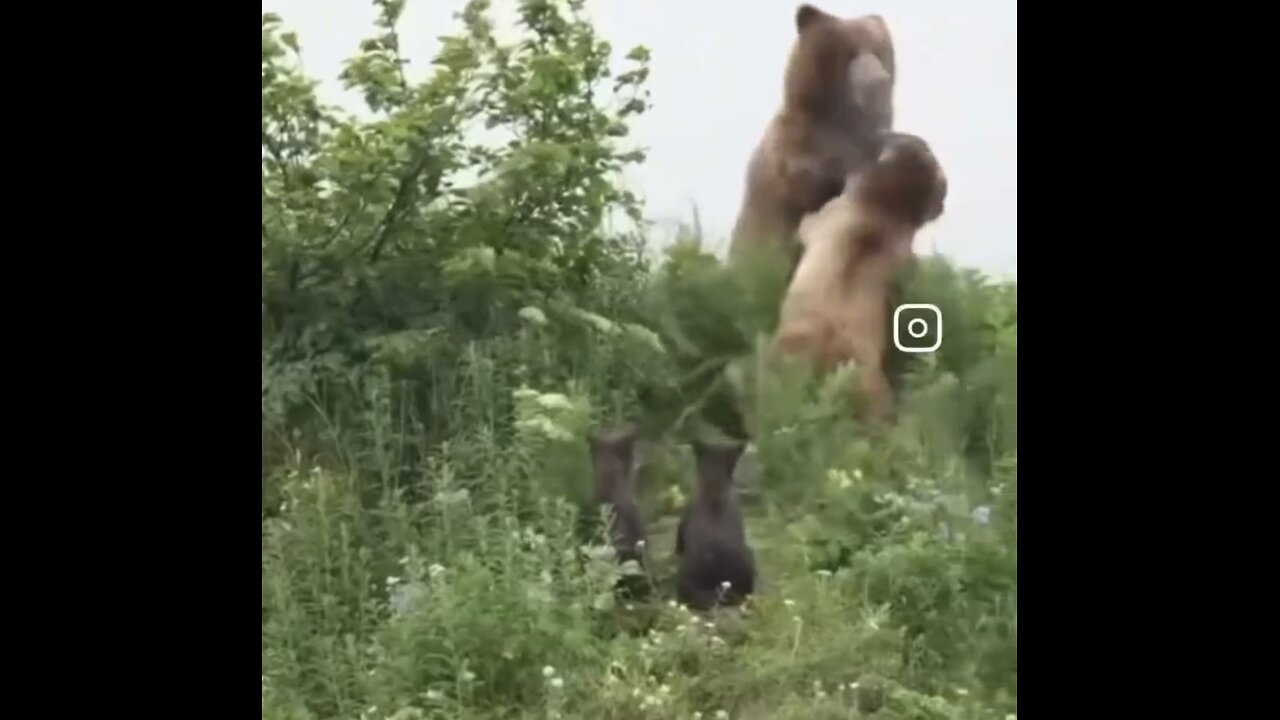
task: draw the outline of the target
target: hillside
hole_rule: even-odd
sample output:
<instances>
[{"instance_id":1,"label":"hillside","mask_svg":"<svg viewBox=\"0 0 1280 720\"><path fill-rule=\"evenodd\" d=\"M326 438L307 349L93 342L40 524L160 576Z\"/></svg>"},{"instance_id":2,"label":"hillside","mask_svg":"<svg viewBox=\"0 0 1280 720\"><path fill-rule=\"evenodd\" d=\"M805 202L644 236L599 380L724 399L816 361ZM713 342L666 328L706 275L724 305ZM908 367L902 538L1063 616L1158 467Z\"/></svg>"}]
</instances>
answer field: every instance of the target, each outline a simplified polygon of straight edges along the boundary
<instances>
[{"instance_id":1,"label":"hillside","mask_svg":"<svg viewBox=\"0 0 1280 720\"><path fill-rule=\"evenodd\" d=\"M296 61L297 40L276 16L263 15L263 202L262 715L264 719L557 718L567 719L1010 718L1017 710L1017 289L934 258L903 278L903 302L933 302L945 316L945 340L935 354L895 354L891 368L904 405L897 428L880 437L848 420L849 372L818 383L800 374L761 372L757 348L770 329L781 283L768 264L732 275L689 234L657 259L646 254L643 230L611 231L611 216L641 217L640 203L617 180L620 169L645 158L627 142L628 121L646 110L647 50L615 54L570 0L522 0L524 35L511 46L494 41L482 2L471 2L425 83L404 82L395 24L403 2L377 0L382 16L343 77L364 96L375 118L361 121L320 105ZM748 533L761 561L761 587L746 609L698 618L670 602L672 523L693 485L688 439L709 432L750 435L756 451L742 469ZM659 592L650 602L618 602L610 590L619 572L583 505L591 484L585 436L593 426L634 418L644 427L641 480Z\"/></svg>"}]
</instances>

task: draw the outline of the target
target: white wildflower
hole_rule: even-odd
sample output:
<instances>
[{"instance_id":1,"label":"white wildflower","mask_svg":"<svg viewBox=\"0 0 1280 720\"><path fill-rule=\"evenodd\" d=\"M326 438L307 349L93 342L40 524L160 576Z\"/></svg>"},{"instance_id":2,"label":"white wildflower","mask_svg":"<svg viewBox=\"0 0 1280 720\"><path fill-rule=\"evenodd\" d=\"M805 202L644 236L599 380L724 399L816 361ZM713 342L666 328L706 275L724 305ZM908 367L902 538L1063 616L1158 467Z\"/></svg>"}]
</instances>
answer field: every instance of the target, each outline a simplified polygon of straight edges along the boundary
<instances>
[{"instance_id":1,"label":"white wildflower","mask_svg":"<svg viewBox=\"0 0 1280 720\"><path fill-rule=\"evenodd\" d=\"M661 340L658 335L648 328L635 324L628 323L623 326L627 334L644 344L659 352L664 350Z\"/></svg>"},{"instance_id":2,"label":"white wildflower","mask_svg":"<svg viewBox=\"0 0 1280 720\"><path fill-rule=\"evenodd\" d=\"M559 393L546 393L538 396L537 403L545 409L570 410L574 409L573 404L566 395Z\"/></svg>"},{"instance_id":3,"label":"white wildflower","mask_svg":"<svg viewBox=\"0 0 1280 720\"><path fill-rule=\"evenodd\" d=\"M394 585L391 589L389 600L392 609L395 615L400 616L407 614L427 596L426 587L415 581L407 583Z\"/></svg>"},{"instance_id":4,"label":"white wildflower","mask_svg":"<svg viewBox=\"0 0 1280 720\"><path fill-rule=\"evenodd\" d=\"M572 313L601 333L612 334L617 331L617 325L612 321L597 314L575 308Z\"/></svg>"},{"instance_id":5,"label":"white wildflower","mask_svg":"<svg viewBox=\"0 0 1280 720\"><path fill-rule=\"evenodd\" d=\"M533 306L526 306L518 312L519 317L532 324L539 325L544 325L548 322L546 316L541 309Z\"/></svg>"}]
</instances>

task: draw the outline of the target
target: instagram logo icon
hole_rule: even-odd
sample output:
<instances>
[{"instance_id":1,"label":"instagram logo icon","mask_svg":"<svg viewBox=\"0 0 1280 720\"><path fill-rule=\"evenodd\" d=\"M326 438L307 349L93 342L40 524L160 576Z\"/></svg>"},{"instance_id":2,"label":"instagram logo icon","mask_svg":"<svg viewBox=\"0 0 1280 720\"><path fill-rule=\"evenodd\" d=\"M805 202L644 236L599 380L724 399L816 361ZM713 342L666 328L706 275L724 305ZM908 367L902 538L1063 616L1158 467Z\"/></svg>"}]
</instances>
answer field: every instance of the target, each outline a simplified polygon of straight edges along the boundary
<instances>
[{"instance_id":1,"label":"instagram logo icon","mask_svg":"<svg viewBox=\"0 0 1280 720\"><path fill-rule=\"evenodd\" d=\"M930 304L903 304L896 308L893 318L893 341L898 350L909 353L926 353L935 351L941 346L943 329L942 314L937 306Z\"/></svg>"}]
</instances>

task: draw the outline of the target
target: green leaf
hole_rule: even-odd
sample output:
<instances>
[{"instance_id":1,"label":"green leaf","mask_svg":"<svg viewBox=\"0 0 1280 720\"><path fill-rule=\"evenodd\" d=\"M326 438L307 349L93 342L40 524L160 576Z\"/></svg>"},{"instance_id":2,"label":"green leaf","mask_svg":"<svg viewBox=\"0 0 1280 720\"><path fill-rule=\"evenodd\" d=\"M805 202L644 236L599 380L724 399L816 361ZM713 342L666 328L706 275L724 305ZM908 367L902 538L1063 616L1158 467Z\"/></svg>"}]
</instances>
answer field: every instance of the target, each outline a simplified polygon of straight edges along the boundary
<instances>
[{"instance_id":1,"label":"green leaf","mask_svg":"<svg viewBox=\"0 0 1280 720\"><path fill-rule=\"evenodd\" d=\"M281 42L292 50L293 50L295 54L300 54L300 52L296 32L286 32L281 35Z\"/></svg>"}]
</instances>

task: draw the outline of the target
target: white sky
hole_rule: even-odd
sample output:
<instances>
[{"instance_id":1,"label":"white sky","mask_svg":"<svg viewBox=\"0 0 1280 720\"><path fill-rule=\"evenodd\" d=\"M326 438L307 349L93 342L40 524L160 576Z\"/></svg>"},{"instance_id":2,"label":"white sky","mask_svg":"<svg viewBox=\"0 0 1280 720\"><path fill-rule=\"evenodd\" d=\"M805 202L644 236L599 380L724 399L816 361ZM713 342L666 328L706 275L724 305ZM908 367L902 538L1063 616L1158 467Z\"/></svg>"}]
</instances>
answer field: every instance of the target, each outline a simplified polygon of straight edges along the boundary
<instances>
[{"instance_id":1,"label":"white sky","mask_svg":"<svg viewBox=\"0 0 1280 720\"><path fill-rule=\"evenodd\" d=\"M628 176L629 183L644 196L648 215L655 221L689 220L695 202L709 243L723 248L738 209L747 158L781 99L782 70L794 33L793 16L799 0L587 0L599 33L612 44L618 59L635 44L647 45L652 55L649 85L653 107L633 123L631 140L649 149L648 161ZM932 144L950 179L947 214L921 234L917 250L941 252L961 264L1001 276L1017 276L1017 0L897 0L880 5L849 0L818 0L813 4L833 14L852 16L875 12L885 17L894 36L899 71L895 122L898 129L918 133ZM321 80L322 99L355 110L363 104L357 97L343 92L337 79L343 61L355 54L359 40L373 34L374 7L369 0L263 0L263 10L280 14L287 29L297 31L308 76ZM465 0L408 0L399 28L411 79L420 79L438 48L436 37L457 32L452 17ZM515 0L492 0L500 29L514 18ZM653 242L662 243L667 232L658 231Z\"/></svg>"}]
</instances>

